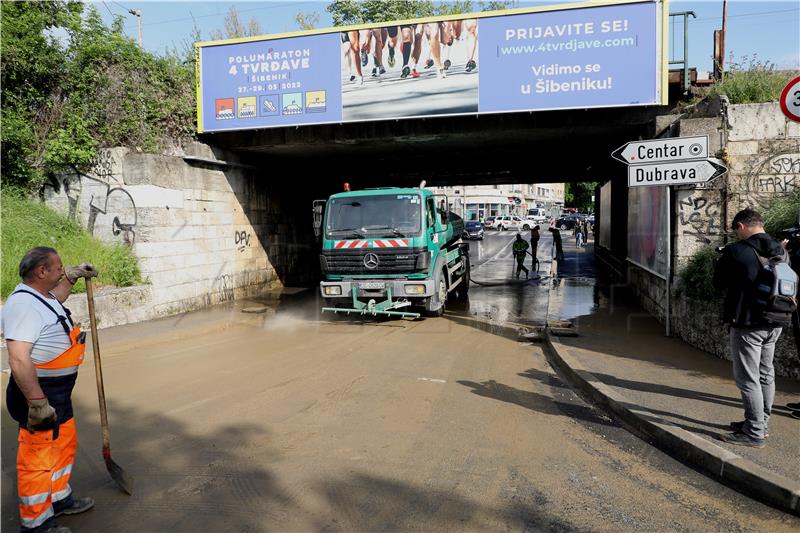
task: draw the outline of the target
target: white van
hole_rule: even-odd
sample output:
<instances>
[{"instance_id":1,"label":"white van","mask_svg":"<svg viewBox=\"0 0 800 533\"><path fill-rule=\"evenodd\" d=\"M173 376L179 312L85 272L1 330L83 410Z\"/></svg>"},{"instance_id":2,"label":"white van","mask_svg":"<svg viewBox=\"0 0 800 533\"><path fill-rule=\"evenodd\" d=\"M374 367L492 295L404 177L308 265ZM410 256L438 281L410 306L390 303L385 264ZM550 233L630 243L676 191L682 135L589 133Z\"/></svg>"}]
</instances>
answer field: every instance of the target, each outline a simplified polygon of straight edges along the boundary
<instances>
[{"instance_id":1,"label":"white van","mask_svg":"<svg viewBox=\"0 0 800 533\"><path fill-rule=\"evenodd\" d=\"M538 223L541 223L546 221L548 217L547 211L543 208L529 208L527 215L527 219L533 220Z\"/></svg>"}]
</instances>

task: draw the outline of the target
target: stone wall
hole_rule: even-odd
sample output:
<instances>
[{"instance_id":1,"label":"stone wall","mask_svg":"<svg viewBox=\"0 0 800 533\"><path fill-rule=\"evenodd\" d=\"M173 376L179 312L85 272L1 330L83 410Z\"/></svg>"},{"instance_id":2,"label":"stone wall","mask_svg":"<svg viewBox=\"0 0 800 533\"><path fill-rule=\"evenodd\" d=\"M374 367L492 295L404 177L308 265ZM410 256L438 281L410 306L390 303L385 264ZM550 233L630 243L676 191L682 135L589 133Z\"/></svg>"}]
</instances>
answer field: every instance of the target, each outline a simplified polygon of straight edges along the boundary
<instances>
[{"instance_id":1,"label":"stone wall","mask_svg":"<svg viewBox=\"0 0 800 533\"><path fill-rule=\"evenodd\" d=\"M721 304L698 301L675 292L680 271L697 251L706 247L722 245L736 238L728 229L735 214L745 207L763 209L776 199L794 192L800 185L800 124L791 122L783 116L777 103L730 105L721 116L682 120L672 134L683 136L708 134L710 143L709 152L725 160L730 173L707 185L674 187L673 192L672 259L675 272L671 285L670 326L675 335L700 348L719 357L728 358L727 331L720 320ZM628 271L628 282L641 305L663 323L666 317L665 281L631 264ZM800 362L791 331L785 331L776 351L775 365L777 374L800 379Z\"/></svg>"},{"instance_id":2,"label":"stone wall","mask_svg":"<svg viewBox=\"0 0 800 533\"><path fill-rule=\"evenodd\" d=\"M292 208L302 196L273 181L254 167L241 164L233 154L215 154L210 147L198 143L190 147L187 154L169 155L141 154L121 147L102 151L88 172L63 175L44 187L42 194L47 204L68 214L102 240L131 246L138 259L147 286L125 289L106 289L98 291L98 297L119 304L119 309L98 307L102 326L108 326L174 314L235 299L255 296L284 285L308 282L314 271L306 265L317 265L310 217L302 224L299 213L307 214L307 210ZM307 266L303 270L295 267L301 261Z\"/></svg>"}]
</instances>

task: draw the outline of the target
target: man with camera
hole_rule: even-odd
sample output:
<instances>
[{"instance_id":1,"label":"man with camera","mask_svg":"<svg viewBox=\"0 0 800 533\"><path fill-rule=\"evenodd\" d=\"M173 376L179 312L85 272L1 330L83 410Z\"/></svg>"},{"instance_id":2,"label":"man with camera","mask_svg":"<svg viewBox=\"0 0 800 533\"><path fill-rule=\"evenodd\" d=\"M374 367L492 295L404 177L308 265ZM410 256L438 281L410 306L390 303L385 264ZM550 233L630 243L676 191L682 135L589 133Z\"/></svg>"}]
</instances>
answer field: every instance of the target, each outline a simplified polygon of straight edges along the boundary
<instances>
[{"instance_id":1,"label":"man with camera","mask_svg":"<svg viewBox=\"0 0 800 533\"><path fill-rule=\"evenodd\" d=\"M772 282L764 280L765 258L773 266L779 261L785 263L785 268L779 268L798 279L788 266L789 256L784 246L765 232L761 215L752 209L744 209L735 215L731 226L740 241L725 247L715 265L714 284L717 289L727 289L723 311L723 321L730 325L730 345L735 383L740 391L744 406L745 420L731 423L732 433L721 435L720 439L728 443L759 448L764 446L775 393L773 357L776 343L784 326L790 326L793 310L786 311L764 297L763 293L766 286L772 287Z\"/></svg>"}]
</instances>

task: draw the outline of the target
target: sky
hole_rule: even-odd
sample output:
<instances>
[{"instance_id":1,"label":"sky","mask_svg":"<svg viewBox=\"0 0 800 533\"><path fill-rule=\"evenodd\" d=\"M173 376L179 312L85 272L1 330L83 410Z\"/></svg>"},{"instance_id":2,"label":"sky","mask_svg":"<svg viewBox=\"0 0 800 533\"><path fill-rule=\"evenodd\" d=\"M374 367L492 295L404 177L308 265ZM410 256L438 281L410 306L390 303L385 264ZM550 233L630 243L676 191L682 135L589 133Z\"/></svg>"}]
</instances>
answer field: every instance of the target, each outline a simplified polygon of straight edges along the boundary
<instances>
[{"instance_id":1,"label":"sky","mask_svg":"<svg viewBox=\"0 0 800 533\"><path fill-rule=\"evenodd\" d=\"M224 28L225 15L233 4L245 22L255 17L265 34L298 31L295 15L299 12L315 12L319 14L318 28L332 27L332 20L325 8L330 2L294 0L254 1L225 2L221 1L106 0L86 2L96 6L108 24L114 15L124 15L126 34L138 40L137 18L127 11L141 9L144 47L155 54L174 48L182 51L189 42L195 25L200 30L203 40L209 40L211 31ZM726 62L733 56L734 62L746 64L753 59L774 63L777 68L800 69L800 0L765 1L728 0ZM703 71L712 70L713 31L722 25L722 0L671 0L670 13L693 11L697 17L689 21L689 65ZM683 16L670 25L670 59L681 60L683 51ZM564 3L563 1L529 1L521 0L518 7L525 7Z\"/></svg>"}]
</instances>

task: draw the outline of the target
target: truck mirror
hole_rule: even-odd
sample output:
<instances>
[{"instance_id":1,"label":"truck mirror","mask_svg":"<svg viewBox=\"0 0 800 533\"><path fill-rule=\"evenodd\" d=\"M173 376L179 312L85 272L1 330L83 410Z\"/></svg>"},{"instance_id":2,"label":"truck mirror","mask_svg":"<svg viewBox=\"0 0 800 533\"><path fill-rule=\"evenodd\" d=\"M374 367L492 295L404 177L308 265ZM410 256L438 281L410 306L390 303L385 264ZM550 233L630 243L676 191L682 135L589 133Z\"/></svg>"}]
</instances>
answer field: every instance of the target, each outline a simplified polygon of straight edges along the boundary
<instances>
[{"instance_id":1,"label":"truck mirror","mask_svg":"<svg viewBox=\"0 0 800 533\"><path fill-rule=\"evenodd\" d=\"M312 205L313 227L316 240L320 240L321 234L321 230L322 222L323 218L324 208L326 204L326 200L313 200Z\"/></svg>"}]
</instances>

